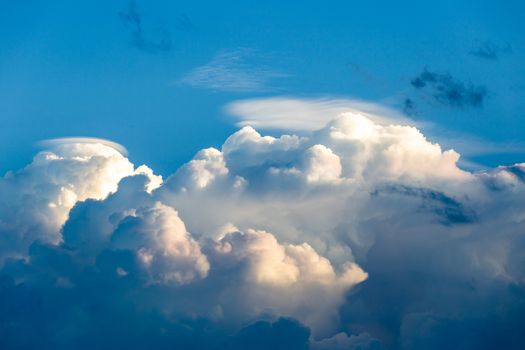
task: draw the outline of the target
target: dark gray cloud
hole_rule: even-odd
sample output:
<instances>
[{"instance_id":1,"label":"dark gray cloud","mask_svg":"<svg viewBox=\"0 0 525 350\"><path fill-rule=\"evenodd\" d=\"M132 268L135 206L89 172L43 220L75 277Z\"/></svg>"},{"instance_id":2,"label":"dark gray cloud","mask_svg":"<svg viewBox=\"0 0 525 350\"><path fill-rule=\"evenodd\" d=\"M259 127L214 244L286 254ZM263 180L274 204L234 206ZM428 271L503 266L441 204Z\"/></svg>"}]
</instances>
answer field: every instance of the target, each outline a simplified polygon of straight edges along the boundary
<instances>
[{"instance_id":1,"label":"dark gray cloud","mask_svg":"<svg viewBox=\"0 0 525 350\"><path fill-rule=\"evenodd\" d=\"M379 221L368 222L370 232L379 233L379 237L363 261L364 268L370 273L370 278L358 287L347 299L347 303L341 310L343 321L356 331L369 332L380 338L388 349L492 349L496 348L521 349L525 341L523 323L525 319L525 284L506 281L503 276L486 279L487 270L480 268L480 263L496 258L501 247L490 235L497 235L495 231L483 233L475 240L466 239L462 230L436 229L429 225L425 228L415 228L417 221L408 217L398 218L392 217L387 220L388 225ZM507 244L513 246L523 244L523 240L515 236ZM515 260L507 267L509 273L521 259Z\"/></svg>"},{"instance_id":2,"label":"dark gray cloud","mask_svg":"<svg viewBox=\"0 0 525 350\"><path fill-rule=\"evenodd\" d=\"M228 349L251 349L255 350L278 349L284 350L288 349L307 350L309 347L309 341L310 333L309 329L293 319L280 318L275 322L259 321L240 330L228 345Z\"/></svg>"},{"instance_id":3,"label":"dark gray cloud","mask_svg":"<svg viewBox=\"0 0 525 350\"><path fill-rule=\"evenodd\" d=\"M413 187L404 185L391 185L378 189L371 194L377 196L384 194L412 197L420 200L420 204L417 210L435 214L439 222L445 225L450 225L471 223L476 221L476 216L475 212L456 199L449 196L442 192L424 188Z\"/></svg>"},{"instance_id":4,"label":"dark gray cloud","mask_svg":"<svg viewBox=\"0 0 525 350\"><path fill-rule=\"evenodd\" d=\"M477 47L469 52L469 54L478 58L488 60L496 60L500 58L501 54L507 54L512 52L512 47L507 43L506 45L502 46L497 45L490 41L485 41Z\"/></svg>"},{"instance_id":5,"label":"dark gray cloud","mask_svg":"<svg viewBox=\"0 0 525 350\"><path fill-rule=\"evenodd\" d=\"M125 252L107 252L98 258L95 268L83 271L73 279L71 285L58 285L50 279L54 275L73 277L72 268L77 267L70 253L45 246L34 245L31 257L36 261L30 265L19 261L13 261L7 264L0 275L0 344L3 349L96 349L216 349L308 349L310 330L293 319L278 319L274 321L259 321L236 332L228 332L212 321L204 319L178 318L173 315L166 315L161 310L137 308L137 295L129 288L134 281L123 279L117 280L112 277L115 261L129 260L128 268L132 266L133 258ZM16 271L31 277L30 283L17 283L9 276Z\"/></svg>"},{"instance_id":6,"label":"dark gray cloud","mask_svg":"<svg viewBox=\"0 0 525 350\"><path fill-rule=\"evenodd\" d=\"M437 73L426 69L422 72L411 81L411 85L419 91L432 98L434 101L447 106L457 108L481 108L488 95L487 87L480 85L474 85L471 83L465 83L454 78L449 74Z\"/></svg>"},{"instance_id":7,"label":"dark gray cloud","mask_svg":"<svg viewBox=\"0 0 525 350\"><path fill-rule=\"evenodd\" d=\"M268 316L245 325L238 330L231 330L223 324L210 319L189 317L166 312L145 301L160 292L163 287L151 286L149 291L144 289L134 290L139 281L134 276L141 268L130 250L106 250L96 257L96 263L88 268L82 267L74 249L66 246L56 247L35 242L31 247L28 260L9 259L0 271L0 344L3 349L114 349L118 348L135 349L184 349L235 350L256 349L332 350L337 348L324 346L327 340L320 343L312 342L310 329L293 318ZM342 342L359 345L356 349L381 349L378 341L370 337L350 338L344 334ZM166 298L178 298L174 291L164 290ZM129 275L120 275L114 273L117 268L125 268ZM194 293L194 288L188 288L187 293ZM26 282L15 281L13 275Z\"/></svg>"},{"instance_id":8,"label":"dark gray cloud","mask_svg":"<svg viewBox=\"0 0 525 350\"><path fill-rule=\"evenodd\" d=\"M127 10L118 14L123 24L129 29L131 36L131 44L138 49L147 52L152 53L167 52L171 50L172 46L172 40L171 33L166 29L162 27L159 27L156 32L157 39L153 39L145 33L142 17L138 11L136 3L134 1L130 1Z\"/></svg>"},{"instance_id":9,"label":"dark gray cloud","mask_svg":"<svg viewBox=\"0 0 525 350\"><path fill-rule=\"evenodd\" d=\"M417 111L416 104L414 100L410 98L405 98L403 102L403 113L408 116L413 116L417 115Z\"/></svg>"}]
</instances>

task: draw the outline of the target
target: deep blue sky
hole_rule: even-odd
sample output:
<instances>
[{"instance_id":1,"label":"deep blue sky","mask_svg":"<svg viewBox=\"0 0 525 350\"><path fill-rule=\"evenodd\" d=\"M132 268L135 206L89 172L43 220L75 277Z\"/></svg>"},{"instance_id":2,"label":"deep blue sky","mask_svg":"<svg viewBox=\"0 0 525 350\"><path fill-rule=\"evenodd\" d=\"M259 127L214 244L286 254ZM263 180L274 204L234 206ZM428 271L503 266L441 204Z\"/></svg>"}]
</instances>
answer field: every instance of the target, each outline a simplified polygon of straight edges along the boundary
<instances>
[{"instance_id":1,"label":"deep blue sky","mask_svg":"<svg viewBox=\"0 0 525 350\"><path fill-rule=\"evenodd\" d=\"M325 96L357 98L390 106L406 112L413 120L430 122L435 126L423 131L437 141L447 144L447 139L477 139L476 145L468 147L469 159L487 165L525 161L525 152L520 145L525 136L525 4L521 1L366 1L253 1L136 1L134 5L127 1L0 1L0 172L22 166L30 160L38 141L55 137L87 136L111 139L127 147L133 162L147 164L161 174L169 174L201 148L220 145L237 127L223 111L223 105L239 99L270 96L293 96L307 99ZM489 145L486 150L478 149L480 145Z\"/></svg>"}]
</instances>

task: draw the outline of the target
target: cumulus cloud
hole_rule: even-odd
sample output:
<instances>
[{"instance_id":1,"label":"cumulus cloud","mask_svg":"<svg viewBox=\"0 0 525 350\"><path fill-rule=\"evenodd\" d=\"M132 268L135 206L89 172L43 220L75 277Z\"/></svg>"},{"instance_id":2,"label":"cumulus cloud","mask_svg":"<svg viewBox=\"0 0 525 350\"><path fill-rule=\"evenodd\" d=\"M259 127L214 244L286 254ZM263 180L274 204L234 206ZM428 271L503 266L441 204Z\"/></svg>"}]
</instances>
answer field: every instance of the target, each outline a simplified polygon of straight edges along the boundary
<instances>
[{"instance_id":1,"label":"cumulus cloud","mask_svg":"<svg viewBox=\"0 0 525 350\"><path fill-rule=\"evenodd\" d=\"M321 256L307 243L296 245L291 244L283 245L278 242L274 235L264 231L247 230L246 232L236 232L227 234L209 250L210 258L222 272L236 270L239 275L234 277L241 292L229 286L223 296L227 300L222 307L228 306L227 312L240 306L243 313L248 313L252 317L256 317L260 310L291 316L311 327L315 335L323 335L334 327L338 321L337 309L342 303L344 292L367 278L366 273L354 263L348 263L341 268L339 274L335 271L329 260ZM227 305L234 301L237 305Z\"/></svg>"},{"instance_id":2,"label":"cumulus cloud","mask_svg":"<svg viewBox=\"0 0 525 350\"><path fill-rule=\"evenodd\" d=\"M188 283L197 278L206 277L209 269L209 264L206 256L202 253L199 245L186 230L184 223L178 216L176 211L157 202L151 207L141 208L120 222L117 228L111 237L112 245L115 249L134 251L139 262L149 272L149 283L172 283L181 284ZM121 270L126 273L124 269Z\"/></svg>"},{"instance_id":3,"label":"cumulus cloud","mask_svg":"<svg viewBox=\"0 0 525 350\"><path fill-rule=\"evenodd\" d=\"M17 172L8 172L0 181L0 188L2 195L0 199L0 223L1 261L11 254L16 255L23 252L33 241L38 240L55 244L61 241L59 230L68 217L69 210L78 202L89 198L100 199L117 190L117 185L121 179L134 173L133 165L116 149L104 143L93 140L66 139L48 142L49 149L39 153L34 157L33 162Z\"/></svg>"},{"instance_id":4,"label":"cumulus cloud","mask_svg":"<svg viewBox=\"0 0 525 350\"><path fill-rule=\"evenodd\" d=\"M524 146L518 142L496 142L473 137L466 134L455 134L450 131L428 122L416 121L409 118L418 116L419 102L414 98L406 97L401 106L401 112L383 105L359 100L344 98L328 98L268 97L270 98L255 98L239 100L227 104L224 109L225 113L231 116L239 127L249 126L262 130L294 132L302 135L311 133L320 129L343 113L359 114L382 126L395 125L411 125L432 135L440 144L458 151L464 156L472 156L517 153L523 152ZM484 166L470 162L462 157L461 164L470 168L478 170ZM432 89L424 89L423 97Z\"/></svg>"},{"instance_id":5,"label":"cumulus cloud","mask_svg":"<svg viewBox=\"0 0 525 350\"><path fill-rule=\"evenodd\" d=\"M378 123L365 115L351 112L342 114L307 136L287 135L266 137L247 125L229 137L219 149L204 149L164 181L145 166L136 167L117 150L104 143L74 141L57 143L36 155L31 165L2 177L0 207L0 331L2 348L90 348L131 347L227 349L265 348L322 349L444 349L521 348L525 341L523 334L525 286L523 237L525 177L525 165L517 164L471 174L458 166L459 154L433 143L414 126Z\"/></svg>"}]
</instances>

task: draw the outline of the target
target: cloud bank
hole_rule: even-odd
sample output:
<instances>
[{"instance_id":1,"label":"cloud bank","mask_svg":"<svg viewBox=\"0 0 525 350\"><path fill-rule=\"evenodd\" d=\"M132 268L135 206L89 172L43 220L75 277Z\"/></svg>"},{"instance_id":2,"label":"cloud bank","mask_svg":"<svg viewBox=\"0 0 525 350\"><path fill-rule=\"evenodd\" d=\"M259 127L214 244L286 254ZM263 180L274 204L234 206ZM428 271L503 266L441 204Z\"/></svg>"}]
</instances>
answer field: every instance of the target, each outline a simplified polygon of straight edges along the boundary
<instances>
[{"instance_id":1,"label":"cloud bank","mask_svg":"<svg viewBox=\"0 0 525 350\"><path fill-rule=\"evenodd\" d=\"M248 125L227 138L220 149L206 148L165 180L144 165L137 167L110 144L77 139L52 143L24 168L7 174L0 180L0 343L3 348L90 348L269 349L456 349L523 348L525 312L524 233L525 211L525 164L516 164L474 174L458 167L459 154L429 141L413 126L380 123L354 111L340 115L306 137L288 134L277 137L264 136Z\"/></svg>"}]
</instances>

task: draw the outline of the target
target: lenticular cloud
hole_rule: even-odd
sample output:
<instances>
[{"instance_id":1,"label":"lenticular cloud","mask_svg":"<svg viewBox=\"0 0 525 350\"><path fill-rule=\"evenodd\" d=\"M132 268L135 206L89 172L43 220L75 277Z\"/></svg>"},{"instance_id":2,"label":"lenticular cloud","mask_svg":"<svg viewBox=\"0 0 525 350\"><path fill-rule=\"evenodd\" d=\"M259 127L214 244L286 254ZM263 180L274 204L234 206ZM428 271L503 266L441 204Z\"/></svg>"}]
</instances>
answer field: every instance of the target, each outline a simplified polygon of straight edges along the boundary
<instances>
[{"instance_id":1,"label":"lenticular cloud","mask_svg":"<svg viewBox=\"0 0 525 350\"><path fill-rule=\"evenodd\" d=\"M359 114L347 112L308 136L283 135L277 138L262 135L248 125L229 137L220 149L206 148L165 180L144 165L136 166L109 144L88 142L78 139L52 143L21 170L7 173L0 181L0 342L4 348L139 348L268 349L443 349L519 348L524 344L525 282L525 165L502 166L487 172L471 173L457 167L459 155L427 140L416 128L402 125L380 125Z\"/></svg>"}]
</instances>

